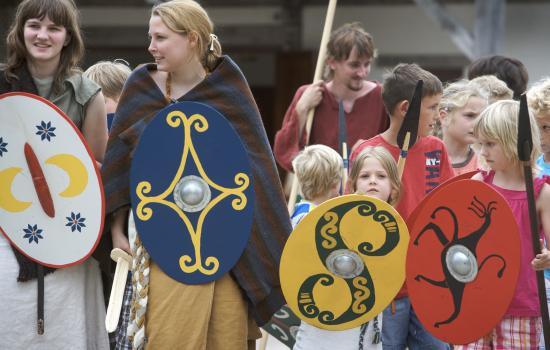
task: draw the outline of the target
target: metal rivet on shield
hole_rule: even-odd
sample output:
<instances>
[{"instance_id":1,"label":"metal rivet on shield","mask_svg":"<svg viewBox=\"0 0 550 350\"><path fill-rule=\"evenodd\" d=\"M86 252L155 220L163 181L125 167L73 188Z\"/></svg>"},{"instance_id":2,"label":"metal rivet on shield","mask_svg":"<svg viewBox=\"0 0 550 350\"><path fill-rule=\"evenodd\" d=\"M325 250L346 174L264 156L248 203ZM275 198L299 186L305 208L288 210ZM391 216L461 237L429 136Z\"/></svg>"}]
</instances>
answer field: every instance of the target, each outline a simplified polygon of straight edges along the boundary
<instances>
[{"instance_id":1,"label":"metal rivet on shield","mask_svg":"<svg viewBox=\"0 0 550 350\"><path fill-rule=\"evenodd\" d=\"M209 186L202 178L194 175L189 175L182 178L177 184L174 190L174 199L177 205L183 210L189 212L196 212L201 210L211 201L211 192Z\"/></svg>"},{"instance_id":2,"label":"metal rivet on shield","mask_svg":"<svg viewBox=\"0 0 550 350\"><path fill-rule=\"evenodd\" d=\"M450 247L446 254L446 263L450 273L457 280L461 282L471 282L476 278L478 270L477 260L475 256L467 247L458 244Z\"/></svg>"},{"instance_id":3,"label":"metal rivet on shield","mask_svg":"<svg viewBox=\"0 0 550 350\"><path fill-rule=\"evenodd\" d=\"M326 260L326 266L329 271L334 274L340 277L345 278L353 278L361 274L364 268L364 264L362 260L358 254L350 250L346 249L340 249L334 251L330 253Z\"/></svg>"}]
</instances>

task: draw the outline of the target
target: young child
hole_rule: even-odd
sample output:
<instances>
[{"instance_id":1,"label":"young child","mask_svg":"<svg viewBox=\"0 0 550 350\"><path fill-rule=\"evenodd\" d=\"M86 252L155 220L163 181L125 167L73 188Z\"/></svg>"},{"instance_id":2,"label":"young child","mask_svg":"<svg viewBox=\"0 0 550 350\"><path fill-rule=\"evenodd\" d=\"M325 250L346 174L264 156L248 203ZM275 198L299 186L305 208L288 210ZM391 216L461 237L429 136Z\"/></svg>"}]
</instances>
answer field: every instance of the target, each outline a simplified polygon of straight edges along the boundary
<instances>
[{"instance_id":1,"label":"young child","mask_svg":"<svg viewBox=\"0 0 550 350\"><path fill-rule=\"evenodd\" d=\"M528 92L528 103L531 110L534 114L540 133L540 145L542 153L537 160L537 165L539 168L541 175L550 175L550 78L546 78L535 84Z\"/></svg>"},{"instance_id":2,"label":"young child","mask_svg":"<svg viewBox=\"0 0 550 350\"><path fill-rule=\"evenodd\" d=\"M507 86L505 82L493 75L483 75L477 77L470 80L470 84L483 91L488 98L488 103L491 104L497 101L502 100L513 99L513 91Z\"/></svg>"},{"instance_id":3,"label":"young child","mask_svg":"<svg viewBox=\"0 0 550 350\"><path fill-rule=\"evenodd\" d=\"M125 82L131 73L131 70L128 63L120 58L113 61L100 61L89 67L83 74L86 77L95 82L101 87L104 97L105 106L107 114L107 122L108 130L111 130L111 126L121 93ZM125 347L120 345L127 343L126 348L131 348L126 337L126 328L129 321L130 313L130 305L132 293L131 278L131 273L129 273L126 286L119 324L114 334L110 334L111 342L116 344L116 349L124 349ZM121 243L113 242L113 246L116 246L131 254L131 250L129 245L125 239ZM111 237L116 240L118 236ZM104 297L108 298L109 294ZM108 279L104 279L104 283Z\"/></svg>"},{"instance_id":4,"label":"young child","mask_svg":"<svg viewBox=\"0 0 550 350\"><path fill-rule=\"evenodd\" d=\"M550 176L550 78L545 78L534 85L527 93L529 106L531 110L534 114L536 119L540 134L540 145L542 153L537 160L537 164L540 176L546 175ZM547 298L550 302L550 271L548 268L545 272L545 279ZM545 349L543 337L541 335L540 350L544 350Z\"/></svg>"},{"instance_id":5,"label":"young child","mask_svg":"<svg viewBox=\"0 0 550 350\"><path fill-rule=\"evenodd\" d=\"M454 173L447 155L447 151L442 141L435 137L429 135L433 127L437 114L443 88L439 79L429 72L424 70L415 64L399 64L385 77L383 85L383 94L384 104L390 115L390 125L389 129L371 139L361 142L353 151L349 160L353 162L364 148L371 146L381 146L388 150L397 161L400 151L397 145L397 135L402 124L409 105L409 100L413 93L418 80L423 80L423 89L417 142L409 149L402 179L402 193L395 208L405 220L425 196L429 192L441 183L453 177ZM382 329L382 341L384 349L404 349L408 346L410 350L423 349L447 349L448 345L435 338L425 330L418 320L410 304L404 287L394 301L384 312L384 325Z\"/></svg>"},{"instance_id":6,"label":"young child","mask_svg":"<svg viewBox=\"0 0 550 350\"><path fill-rule=\"evenodd\" d=\"M304 200L298 204L292 217L292 223L294 227L312 209L326 200L337 197L340 186L342 160L339 154L330 147L322 145L313 145L305 147L292 162L294 170L300 184ZM380 147L369 147L362 152L352 166L348 183L355 193L368 195L392 203L398 198L400 186L395 161L387 151ZM352 350L361 349L381 349L381 342L374 342L375 335L379 330L381 322L381 316L377 316L373 321L359 327L343 331L331 331L323 330L302 322L296 336L295 350L309 349L313 350L324 349L348 349Z\"/></svg>"},{"instance_id":7,"label":"young child","mask_svg":"<svg viewBox=\"0 0 550 350\"><path fill-rule=\"evenodd\" d=\"M401 185L396 162L390 153L384 148L380 146L374 147L367 147L361 151L352 164L349 180L349 188L353 193L358 194L367 195L387 202L391 205L397 203L400 195ZM370 339L380 339L380 330L382 327L382 313L374 317L372 321L360 327L360 344L369 344L368 347L360 347L360 349L382 349L382 343Z\"/></svg>"},{"instance_id":8,"label":"young child","mask_svg":"<svg viewBox=\"0 0 550 350\"><path fill-rule=\"evenodd\" d=\"M467 75L470 80L483 75L493 75L504 82L513 92L513 98L518 99L526 90L529 78L527 68L520 60L510 57L498 55L492 55L479 58L471 63L470 64L467 69Z\"/></svg>"},{"instance_id":9,"label":"young child","mask_svg":"<svg viewBox=\"0 0 550 350\"><path fill-rule=\"evenodd\" d=\"M305 147L292 161L292 165L301 189L302 201L297 204L291 217L291 221L293 228L316 206L327 200L339 196L343 160L337 152L328 146L318 144ZM357 349L359 336L359 328L342 331L328 331L317 328L302 321L297 333L293 350L320 349L332 349L336 348L347 349Z\"/></svg>"},{"instance_id":10,"label":"young child","mask_svg":"<svg viewBox=\"0 0 550 350\"><path fill-rule=\"evenodd\" d=\"M363 149L357 156L352 164L349 179L349 184L350 192L374 197L387 202L391 205L396 204L399 198L401 187L401 182L399 178L396 162L390 153L383 147L379 146L371 147L370 146Z\"/></svg>"},{"instance_id":11,"label":"young child","mask_svg":"<svg viewBox=\"0 0 550 350\"><path fill-rule=\"evenodd\" d=\"M88 68L83 74L83 75L97 83L101 88L104 96L107 115L107 121L108 129L110 130L119 99L125 82L131 73L131 70L128 63L120 58L113 61L100 61Z\"/></svg>"},{"instance_id":12,"label":"young child","mask_svg":"<svg viewBox=\"0 0 550 350\"><path fill-rule=\"evenodd\" d=\"M340 155L330 147L318 144L308 146L297 155L292 162L293 168L301 188L302 201L296 205L294 212L291 217L292 226L295 227L300 220L310 211L316 206L327 200L335 197L339 195L342 167L343 161Z\"/></svg>"},{"instance_id":13,"label":"young child","mask_svg":"<svg viewBox=\"0 0 550 350\"><path fill-rule=\"evenodd\" d=\"M502 349L504 345L506 349L537 349L541 330L541 321L535 271L550 267L550 251L543 247L542 252L533 257L530 226L523 168L517 154L517 135L519 102L508 100L497 102L486 109L481 115L474 128L474 133L481 145L480 155L484 158L491 171L476 174L473 178L488 184L502 195L507 201L514 214L520 232L520 270L515 293L511 303L503 318L490 333L473 343L455 347L455 349ZM534 179L534 188L538 214L547 240L550 236L550 194L549 177ZM534 120L532 120L533 150L531 156L531 166L534 167L539 148L539 134Z\"/></svg>"},{"instance_id":14,"label":"young child","mask_svg":"<svg viewBox=\"0 0 550 350\"><path fill-rule=\"evenodd\" d=\"M442 139L445 144L450 159L456 175L475 170L478 168L477 154L471 146L476 141L473 135L473 129L476 119L487 105L487 99L483 93L465 80L462 80L448 85L444 90L439 109L439 114L442 130Z\"/></svg>"}]
</instances>

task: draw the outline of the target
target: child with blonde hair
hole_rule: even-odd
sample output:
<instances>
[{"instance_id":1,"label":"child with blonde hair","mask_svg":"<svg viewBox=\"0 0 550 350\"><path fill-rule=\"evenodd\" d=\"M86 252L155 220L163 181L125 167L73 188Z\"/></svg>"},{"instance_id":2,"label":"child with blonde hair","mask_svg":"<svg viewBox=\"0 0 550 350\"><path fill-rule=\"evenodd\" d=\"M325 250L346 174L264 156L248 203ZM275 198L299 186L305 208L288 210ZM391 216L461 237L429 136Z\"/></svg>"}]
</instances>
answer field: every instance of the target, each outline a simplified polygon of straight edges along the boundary
<instances>
[{"instance_id":1,"label":"child with blonde hair","mask_svg":"<svg viewBox=\"0 0 550 350\"><path fill-rule=\"evenodd\" d=\"M476 170L478 166L477 156L472 146L476 140L473 134L473 128L476 120L480 114L487 105L487 98L482 91L464 79L457 82L447 85L443 92L442 98L439 107L439 116L441 125L442 139L445 145L454 170L456 175L471 171Z\"/></svg>"},{"instance_id":2,"label":"child with blonde hair","mask_svg":"<svg viewBox=\"0 0 550 350\"><path fill-rule=\"evenodd\" d=\"M550 175L550 78L545 78L534 85L527 93L529 107L534 114L540 133L540 145L542 153L537 160L537 164L543 175Z\"/></svg>"},{"instance_id":3,"label":"child with blonde hair","mask_svg":"<svg viewBox=\"0 0 550 350\"><path fill-rule=\"evenodd\" d=\"M349 178L349 186L350 192L371 196L387 202L391 205L397 204L401 189L401 184L395 160L391 154L382 146L376 146L374 147L367 147L360 152L355 159L352 165ZM368 185L373 183L373 186Z\"/></svg>"},{"instance_id":4,"label":"child with blonde hair","mask_svg":"<svg viewBox=\"0 0 550 350\"><path fill-rule=\"evenodd\" d=\"M474 128L474 133L481 145L480 154L491 169L477 174L472 178L485 182L504 197L512 210L519 229L520 239L520 269L516 290L510 305L503 318L490 333L473 343L454 347L457 349L500 349L504 346L508 349L537 349L541 330L541 315L539 305L535 270L541 270L550 267L550 252L545 246L540 254L533 256L526 187L522 163L517 154L517 138L519 107L519 102L508 100L497 102L488 107L481 115ZM548 241L550 234L550 177L534 178L534 188L538 215L542 226L542 232ZM533 149L531 155L531 165L533 168L539 153L539 134L533 119L532 121Z\"/></svg>"},{"instance_id":5,"label":"child with blonde hair","mask_svg":"<svg viewBox=\"0 0 550 350\"><path fill-rule=\"evenodd\" d=\"M526 90L529 78L527 69L521 61L515 58L498 55L493 55L489 56L481 57L470 63L467 69L467 75L468 79L473 79L476 77L484 75L493 75L504 82L513 92L513 99L518 99Z\"/></svg>"},{"instance_id":6,"label":"child with blonde hair","mask_svg":"<svg viewBox=\"0 0 550 350\"><path fill-rule=\"evenodd\" d=\"M539 175L550 175L550 78L545 78L534 85L527 93L529 107L534 114L540 133L540 145L542 153L537 160L537 165L539 169ZM547 299L550 300L550 270L546 269L545 272L545 279ZM545 348L543 339L541 336L540 346L539 350L544 350Z\"/></svg>"},{"instance_id":7,"label":"child with blonde hair","mask_svg":"<svg viewBox=\"0 0 550 350\"><path fill-rule=\"evenodd\" d=\"M303 200L297 204L291 217L292 226L294 227L316 206L327 200L338 196L340 190L343 161L340 155L333 149L324 145L317 144L305 147L291 162L301 190ZM329 331L317 328L302 321L297 332L294 350L317 349L357 349L359 334L359 328L341 331Z\"/></svg>"},{"instance_id":8,"label":"child with blonde hair","mask_svg":"<svg viewBox=\"0 0 550 350\"><path fill-rule=\"evenodd\" d=\"M299 182L302 195L305 201L298 204L295 209L295 213L303 211L299 207L303 206L307 203L315 205L318 205L329 199L333 198L339 195L343 162L342 158L338 153L328 146L318 144L305 147L292 161L293 168ZM294 220L295 216L290 217Z\"/></svg>"},{"instance_id":9,"label":"child with blonde hair","mask_svg":"<svg viewBox=\"0 0 550 350\"><path fill-rule=\"evenodd\" d=\"M292 163L296 175L300 185L304 200L297 204L291 219L294 227L310 211L316 206L327 200L338 196L341 178L342 159L338 153L328 146L320 145L308 146L295 157ZM365 194L392 203L398 198L400 183L397 174L395 161L390 154L381 147L368 147L358 157L357 161L353 163L348 184L357 194ZM324 330L302 322L296 335L294 350L308 350L339 349L346 350L369 349L373 350L383 348L380 342L381 314L372 321L361 326L342 331L332 331Z\"/></svg>"},{"instance_id":10,"label":"child with blonde hair","mask_svg":"<svg viewBox=\"0 0 550 350\"><path fill-rule=\"evenodd\" d=\"M477 77L470 80L470 84L476 87L482 91L487 95L489 104L493 103L500 100L506 100L513 99L514 94L512 90L508 87L506 83L498 78L494 75L483 75Z\"/></svg>"},{"instance_id":11,"label":"child with blonde hair","mask_svg":"<svg viewBox=\"0 0 550 350\"><path fill-rule=\"evenodd\" d=\"M125 82L131 73L131 70L128 63L120 58L113 61L100 61L89 67L82 75L98 84L101 88L104 98L108 130L110 131L118 103ZM115 350L130 349L130 345L126 340L126 327L129 321L130 315L130 304L132 295L131 274L129 271L126 284L121 313L117 329L111 337L115 336L113 341L116 345ZM117 246L131 255L130 247L124 239L122 243L113 242L113 246ZM112 236L116 240L118 236ZM110 296L106 294L106 299Z\"/></svg>"},{"instance_id":12,"label":"child with blonde hair","mask_svg":"<svg viewBox=\"0 0 550 350\"><path fill-rule=\"evenodd\" d=\"M355 194L367 195L381 200L393 205L397 203L399 199L401 188L401 183L396 162L392 155L383 146L368 146L361 151L353 161L348 182L348 189ZM360 327L360 343L365 344L370 339L381 339L380 332L382 326L382 312L370 322ZM373 340L371 347L373 349L382 348L381 342ZM366 337L367 341L363 341Z\"/></svg>"},{"instance_id":13,"label":"child with blonde hair","mask_svg":"<svg viewBox=\"0 0 550 350\"><path fill-rule=\"evenodd\" d=\"M131 73L131 70L128 63L121 59L116 59L113 61L100 61L89 67L83 74L86 77L97 83L101 88L104 96L107 115L107 119L108 129L110 130L119 99L125 82Z\"/></svg>"}]
</instances>

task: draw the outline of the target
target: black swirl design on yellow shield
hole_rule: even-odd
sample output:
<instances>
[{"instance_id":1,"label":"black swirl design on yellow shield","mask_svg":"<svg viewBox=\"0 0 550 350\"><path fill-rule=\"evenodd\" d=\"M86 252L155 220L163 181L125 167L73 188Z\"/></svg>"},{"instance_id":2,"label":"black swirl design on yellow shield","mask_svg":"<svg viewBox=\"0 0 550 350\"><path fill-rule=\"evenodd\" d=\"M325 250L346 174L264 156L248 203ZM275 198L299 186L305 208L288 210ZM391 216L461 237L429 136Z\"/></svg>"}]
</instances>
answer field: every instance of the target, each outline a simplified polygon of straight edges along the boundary
<instances>
[{"instance_id":1,"label":"black swirl design on yellow shield","mask_svg":"<svg viewBox=\"0 0 550 350\"><path fill-rule=\"evenodd\" d=\"M348 250L366 256L383 256L389 254L398 245L400 238L398 224L395 217L389 212L385 210L377 210L376 204L368 200L362 200L341 204L325 212L319 220L315 228L315 236L317 252L321 262L327 269L327 273L316 274L308 277L300 286L298 296L298 308L304 316L311 319L316 318L321 324L332 325L347 323L360 317L372 309L376 301L376 293L375 286L367 265L362 270L359 274L351 278L344 278L337 276L329 271L326 261L330 254L337 250ZM360 216L381 225L385 233L385 240L376 250L372 243L366 241L359 243L357 247L348 247L344 241L341 230L341 223L343 218L353 211L357 212ZM315 301L314 288L318 283L323 286L330 286L334 284L335 278L341 278L346 282L351 298L350 306L338 316L329 310L321 310Z\"/></svg>"}]
</instances>

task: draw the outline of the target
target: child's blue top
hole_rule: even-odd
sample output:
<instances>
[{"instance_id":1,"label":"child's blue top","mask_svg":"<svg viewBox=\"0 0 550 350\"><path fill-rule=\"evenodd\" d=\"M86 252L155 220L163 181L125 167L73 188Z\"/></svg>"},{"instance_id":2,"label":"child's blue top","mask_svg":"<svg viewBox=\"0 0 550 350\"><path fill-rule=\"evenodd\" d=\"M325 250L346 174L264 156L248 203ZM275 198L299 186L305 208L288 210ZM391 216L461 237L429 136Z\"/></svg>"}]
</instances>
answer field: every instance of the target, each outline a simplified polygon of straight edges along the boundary
<instances>
[{"instance_id":1,"label":"child's blue top","mask_svg":"<svg viewBox=\"0 0 550 350\"><path fill-rule=\"evenodd\" d=\"M301 219L315 207L315 205L310 202L306 201L301 201L300 203L296 204L293 214L291 216L291 223L293 229L301 220Z\"/></svg>"}]
</instances>

